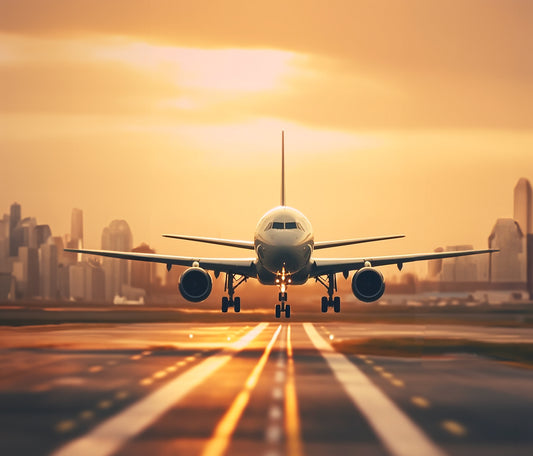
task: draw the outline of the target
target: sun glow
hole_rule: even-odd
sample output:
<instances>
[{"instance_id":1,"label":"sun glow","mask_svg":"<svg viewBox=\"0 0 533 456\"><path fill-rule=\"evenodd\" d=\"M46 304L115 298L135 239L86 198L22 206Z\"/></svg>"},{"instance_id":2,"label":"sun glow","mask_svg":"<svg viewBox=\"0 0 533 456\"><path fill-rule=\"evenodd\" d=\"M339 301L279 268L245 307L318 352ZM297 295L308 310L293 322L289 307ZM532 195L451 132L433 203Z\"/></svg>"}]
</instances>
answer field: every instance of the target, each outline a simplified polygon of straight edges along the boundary
<instances>
[{"instance_id":1,"label":"sun glow","mask_svg":"<svg viewBox=\"0 0 533 456\"><path fill-rule=\"evenodd\" d=\"M117 61L168 74L181 88L221 91L253 92L267 90L279 89L283 84L283 79L290 71L299 55L292 52L269 49L203 49L154 45L146 43L117 44L96 49L94 53L95 58Z\"/></svg>"}]
</instances>

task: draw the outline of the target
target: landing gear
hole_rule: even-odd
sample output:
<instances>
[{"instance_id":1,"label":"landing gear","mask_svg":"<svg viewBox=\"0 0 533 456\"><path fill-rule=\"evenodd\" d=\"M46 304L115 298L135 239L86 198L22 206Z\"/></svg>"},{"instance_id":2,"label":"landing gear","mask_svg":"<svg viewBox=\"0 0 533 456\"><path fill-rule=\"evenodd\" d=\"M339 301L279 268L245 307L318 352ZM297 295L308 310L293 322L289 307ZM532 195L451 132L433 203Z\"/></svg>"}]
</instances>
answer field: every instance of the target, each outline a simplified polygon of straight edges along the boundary
<instances>
[{"instance_id":1,"label":"landing gear","mask_svg":"<svg viewBox=\"0 0 533 456\"><path fill-rule=\"evenodd\" d=\"M290 275L285 272L285 267L283 267L281 273L279 272L277 277L276 282L280 289L278 296L280 303L275 306L275 314L276 318L280 318L282 313L285 313L285 318L290 318L291 310L291 306L287 304L286 305L287 297L286 287L291 283Z\"/></svg>"},{"instance_id":2,"label":"landing gear","mask_svg":"<svg viewBox=\"0 0 533 456\"><path fill-rule=\"evenodd\" d=\"M335 313L340 313L340 297L336 296L336 297L333 296L337 289L336 274L329 274L324 278L319 276L315 279L324 286L327 290L328 296L321 299L321 310L323 313L327 313L329 307L333 307Z\"/></svg>"},{"instance_id":3,"label":"landing gear","mask_svg":"<svg viewBox=\"0 0 533 456\"><path fill-rule=\"evenodd\" d=\"M285 313L285 318L290 318L291 310L291 306L284 301L281 301L281 303L276 305L275 308L275 312L276 318L280 318L282 312Z\"/></svg>"},{"instance_id":4,"label":"landing gear","mask_svg":"<svg viewBox=\"0 0 533 456\"><path fill-rule=\"evenodd\" d=\"M237 314L241 309L240 297L233 297L235 289L240 285L247 280L247 276L241 276L236 280L236 274L231 273L227 273L225 281L225 287L224 291L228 291L228 297L222 297L222 307L221 309L223 313L226 313L231 306ZM234 285L234 280L236 282Z\"/></svg>"}]
</instances>

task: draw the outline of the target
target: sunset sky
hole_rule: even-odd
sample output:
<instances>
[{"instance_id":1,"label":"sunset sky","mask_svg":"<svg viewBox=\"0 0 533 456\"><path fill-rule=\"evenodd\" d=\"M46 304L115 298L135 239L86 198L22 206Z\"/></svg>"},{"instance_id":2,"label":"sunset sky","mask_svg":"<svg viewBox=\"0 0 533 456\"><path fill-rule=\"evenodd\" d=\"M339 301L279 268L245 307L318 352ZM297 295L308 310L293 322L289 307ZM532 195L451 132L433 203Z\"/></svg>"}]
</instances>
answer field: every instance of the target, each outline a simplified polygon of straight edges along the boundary
<instances>
[{"instance_id":1,"label":"sunset sky","mask_svg":"<svg viewBox=\"0 0 533 456\"><path fill-rule=\"evenodd\" d=\"M260 215L279 203L281 129L286 131L287 203L303 211L314 225L317 240L400 233L409 236L404 240L332 250L321 256L347 256L428 251L440 245L469 244L484 248L496 217L512 217L512 190L519 177L533 178L533 2L527 0L365 1L160 1L0 0L0 212L7 212L13 200L22 204L23 216L36 216L39 223L49 223L56 236L68 232L72 207L84 209L86 246L99 248L102 228L115 218L127 219L134 234L134 246L146 241L160 252L179 254L244 256L240 250L191 244L159 237L164 232L250 239Z\"/></svg>"}]
</instances>

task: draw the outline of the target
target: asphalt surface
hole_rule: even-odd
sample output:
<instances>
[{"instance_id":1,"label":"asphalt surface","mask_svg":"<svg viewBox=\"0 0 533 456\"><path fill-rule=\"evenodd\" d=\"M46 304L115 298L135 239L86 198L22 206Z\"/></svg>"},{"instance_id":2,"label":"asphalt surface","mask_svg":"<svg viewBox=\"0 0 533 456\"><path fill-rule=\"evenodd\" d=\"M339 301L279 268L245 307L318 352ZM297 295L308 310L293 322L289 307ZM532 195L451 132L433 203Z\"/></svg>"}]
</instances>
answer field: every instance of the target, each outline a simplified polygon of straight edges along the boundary
<instances>
[{"instance_id":1,"label":"asphalt surface","mask_svg":"<svg viewBox=\"0 0 533 456\"><path fill-rule=\"evenodd\" d=\"M471 338L496 342L531 342L533 329L371 324L281 323L201 324L179 323L115 324L80 324L22 327L0 327L0 455L103 455L308 455L533 455L533 370L476 356L451 354L432 358L369 357L362 353L346 356L332 350L331 340L412 335L427 337Z\"/></svg>"}]
</instances>

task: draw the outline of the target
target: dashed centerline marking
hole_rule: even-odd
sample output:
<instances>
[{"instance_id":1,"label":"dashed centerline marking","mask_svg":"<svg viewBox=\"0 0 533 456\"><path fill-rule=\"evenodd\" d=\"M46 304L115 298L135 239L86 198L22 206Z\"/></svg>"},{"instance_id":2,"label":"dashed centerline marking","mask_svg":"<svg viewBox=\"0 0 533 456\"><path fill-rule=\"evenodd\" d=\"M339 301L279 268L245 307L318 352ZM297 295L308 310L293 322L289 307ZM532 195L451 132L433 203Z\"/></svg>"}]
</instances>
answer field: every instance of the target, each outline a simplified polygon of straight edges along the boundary
<instances>
[{"instance_id":1,"label":"dashed centerline marking","mask_svg":"<svg viewBox=\"0 0 533 456\"><path fill-rule=\"evenodd\" d=\"M429 408L430 406L430 404L428 400L420 396L415 396L411 397L411 402L415 405L421 408Z\"/></svg>"},{"instance_id":2,"label":"dashed centerline marking","mask_svg":"<svg viewBox=\"0 0 533 456\"><path fill-rule=\"evenodd\" d=\"M231 405L217 425L212 436L207 443L202 452L202 456L219 456L224 454L229 444L232 435L241 417L241 416L249 401L251 393L258 381L261 373L267 361L273 346L283 326L279 325L263 354L247 379L243 390L237 396Z\"/></svg>"},{"instance_id":3,"label":"dashed centerline marking","mask_svg":"<svg viewBox=\"0 0 533 456\"><path fill-rule=\"evenodd\" d=\"M288 377L285 389L285 393L286 427L288 454L292 456L300 456L302 453L302 449L298 405L295 382L295 373L293 353L291 338L291 325L289 324L287 332L287 337Z\"/></svg>"},{"instance_id":4,"label":"dashed centerline marking","mask_svg":"<svg viewBox=\"0 0 533 456\"><path fill-rule=\"evenodd\" d=\"M378 388L370 380L363 372L344 355L335 351L331 345L320 335L311 323L304 323L304 329L315 347L321 354L353 403L365 417L377 435L392 455L399 456L440 456L444 455L443 451L425 435L423 431Z\"/></svg>"},{"instance_id":5,"label":"dashed centerline marking","mask_svg":"<svg viewBox=\"0 0 533 456\"><path fill-rule=\"evenodd\" d=\"M232 359L237 353L241 351L267 327L269 323L260 323L251 330L244 336L225 349L211 356L175 378L124 410L101 423L85 435L71 441L54 452L52 456L108 456L113 454L129 440L152 424L157 419L187 395L194 388L202 382L210 375Z\"/></svg>"},{"instance_id":6,"label":"dashed centerline marking","mask_svg":"<svg viewBox=\"0 0 533 456\"><path fill-rule=\"evenodd\" d=\"M452 420L446 420L441 422L441 427L451 434L460 437L464 436L467 434L467 430L462 424Z\"/></svg>"}]
</instances>

